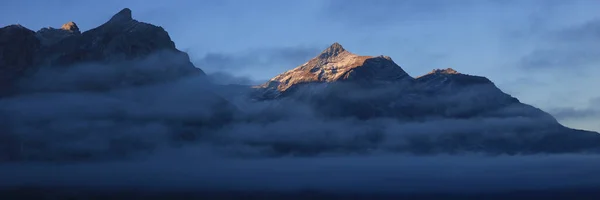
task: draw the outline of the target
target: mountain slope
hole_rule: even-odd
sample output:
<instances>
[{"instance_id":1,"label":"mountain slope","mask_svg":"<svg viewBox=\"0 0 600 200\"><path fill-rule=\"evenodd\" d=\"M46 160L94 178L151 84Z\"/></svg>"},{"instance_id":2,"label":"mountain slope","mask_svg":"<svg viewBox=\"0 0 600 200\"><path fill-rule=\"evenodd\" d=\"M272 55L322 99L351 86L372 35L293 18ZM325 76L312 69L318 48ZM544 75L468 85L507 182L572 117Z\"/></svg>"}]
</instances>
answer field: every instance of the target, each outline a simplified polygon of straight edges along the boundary
<instances>
[{"instance_id":1,"label":"mountain slope","mask_svg":"<svg viewBox=\"0 0 600 200\"><path fill-rule=\"evenodd\" d=\"M0 161L43 160L84 160L119 157L151 150L160 146L192 141L201 133L219 128L231 122L239 110L229 101L212 92L211 85L207 83L203 72L191 63L187 54L178 50L166 31L161 27L133 20L130 9L123 9L102 25L82 33L74 22L67 23L60 28L45 28L36 32L19 25L12 25L0 29Z\"/></svg>"},{"instance_id":2,"label":"mountain slope","mask_svg":"<svg viewBox=\"0 0 600 200\"><path fill-rule=\"evenodd\" d=\"M274 77L265 84L255 87L256 91L255 96L259 99L279 99L287 97L308 102L322 110L327 110L334 107L341 112L348 112L343 116L353 116L361 118L384 117L407 118L443 117L466 118L477 116L502 107L520 103L517 99L501 91L491 81L484 77L461 74L451 69L443 70L435 70L431 73L415 78L410 76L387 56L360 56L348 52L340 44L335 43L310 61L291 70ZM350 111L353 109L363 110L371 114ZM336 114L324 111L328 114Z\"/></svg>"},{"instance_id":3,"label":"mountain slope","mask_svg":"<svg viewBox=\"0 0 600 200\"><path fill-rule=\"evenodd\" d=\"M306 84L315 83L342 82L350 82L360 84L367 84L406 81L413 81L411 77L388 57L384 56L360 56L352 53L346 50L338 43L334 43L317 56L306 63L291 70L278 75L259 87L267 90L264 91L275 95L279 95L287 93L294 90L298 86Z\"/></svg>"}]
</instances>

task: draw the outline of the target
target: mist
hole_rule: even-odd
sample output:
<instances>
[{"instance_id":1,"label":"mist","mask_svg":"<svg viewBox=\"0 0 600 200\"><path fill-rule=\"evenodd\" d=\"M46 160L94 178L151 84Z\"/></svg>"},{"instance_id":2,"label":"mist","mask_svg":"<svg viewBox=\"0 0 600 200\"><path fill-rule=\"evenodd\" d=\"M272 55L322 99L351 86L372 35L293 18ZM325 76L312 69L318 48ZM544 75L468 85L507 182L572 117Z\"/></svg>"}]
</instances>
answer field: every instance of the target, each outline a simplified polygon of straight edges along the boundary
<instances>
[{"instance_id":1,"label":"mist","mask_svg":"<svg viewBox=\"0 0 600 200\"><path fill-rule=\"evenodd\" d=\"M432 118L425 121L408 122L389 117L362 119L351 117L329 117L309 103L287 99L272 101L258 101L251 98L251 86L215 84L205 76L172 76L151 57L150 61L129 65L91 64L72 66L67 69L43 68L20 84L22 93L0 99L0 162L0 188L34 187L78 187L113 190L132 189L160 191L212 190L297 191L310 190L336 192L472 192L600 186L598 157L585 149L576 149L567 154L538 151L533 147L529 152L503 152L506 146L525 145L544 136L546 124L527 116L527 109L510 107L492 112L488 115L469 119ZM348 94L348 99L377 95L391 95L391 91L372 91L367 95ZM139 82L120 82L127 74L134 75ZM461 102L460 94L454 94L450 101ZM152 84L140 84L152 79Z\"/></svg>"},{"instance_id":2,"label":"mist","mask_svg":"<svg viewBox=\"0 0 600 200\"><path fill-rule=\"evenodd\" d=\"M444 155L421 157L415 156L382 154L374 156L327 156L307 158L288 157L261 159L234 159L215 156L213 152L204 148L188 148L169 151L163 151L151 156L129 161L58 164L23 163L1 165L0 172L3 178L0 182L0 186L5 187L27 186L32 187L71 187L113 191L126 190L135 190L161 192L176 191L264 191L281 192L316 191L338 193L422 193L426 192L469 193L502 192L517 190L542 190L568 188L597 187L600 183L597 166L599 164L595 156L577 155L498 156L494 157L478 155L449 156Z\"/></svg>"}]
</instances>

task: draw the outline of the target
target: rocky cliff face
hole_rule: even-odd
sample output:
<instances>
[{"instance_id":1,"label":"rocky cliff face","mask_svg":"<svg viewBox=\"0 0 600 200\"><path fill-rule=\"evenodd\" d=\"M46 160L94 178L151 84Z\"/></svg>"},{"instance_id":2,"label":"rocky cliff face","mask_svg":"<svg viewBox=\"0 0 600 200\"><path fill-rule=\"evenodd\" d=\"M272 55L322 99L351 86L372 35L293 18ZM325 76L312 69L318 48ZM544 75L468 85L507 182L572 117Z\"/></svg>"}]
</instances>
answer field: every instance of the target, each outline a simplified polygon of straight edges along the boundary
<instances>
[{"instance_id":1,"label":"rocky cliff face","mask_svg":"<svg viewBox=\"0 0 600 200\"><path fill-rule=\"evenodd\" d=\"M278 96L288 94L300 86L318 83L346 82L366 85L373 84L395 82L409 82L413 79L387 56L360 56L352 53L346 50L338 43L334 43L317 56L306 63L291 70L283 73L271 79L266 83L258 87L262 89L267 94Z\"/></svg>"},{"instance_id":2,"label":"rocky cliff face","mask_svg":"<svg viewBox=\"0 0 600 200\"><path fill-rule=\"evenodd\" d=\"M79 65L86 64L120 66L127 75L116 81L121 82L118 86L129 85L141 85L176 79L182 77L194 75L204 75L202 71L191 63L187 54L176 49L175 45L166 31L161 27L138 21L132 18L131 10L126 8L117 13L109 20L100 26L82 33L74 22L68 22L60 28L44 28L36 32L18 25L14 25L2 28L0 32L0 70L9 72L1 74L11 78L2 78L2 86L8 90L14 90L14 85L16 81L26 76L25 69L30 69L31 74L41 68L67 69ZM139 65L150 65L154 67L151 75L142 71L144 67ZM152 74L161 74L160 78ZM138 61L147 61L142 64Z\"/></svg>"}]
</instances>

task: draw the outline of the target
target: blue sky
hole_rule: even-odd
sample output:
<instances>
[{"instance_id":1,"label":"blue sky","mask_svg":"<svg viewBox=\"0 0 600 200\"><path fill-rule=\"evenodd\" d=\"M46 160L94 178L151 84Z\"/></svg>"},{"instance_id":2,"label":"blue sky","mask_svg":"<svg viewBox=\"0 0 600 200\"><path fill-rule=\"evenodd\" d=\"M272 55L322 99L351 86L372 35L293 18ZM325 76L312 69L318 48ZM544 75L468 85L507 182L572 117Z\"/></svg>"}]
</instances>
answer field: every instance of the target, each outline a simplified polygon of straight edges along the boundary
<instances>
[{"instance_id":1,"label":"blue sky","mask_svg":"<svg viewBox=\"0 0 600 200\"><path fill-rule=\"evenodd\" d=\"M174 1L144 0L5 0L0 7L0 26L19 23L34 30L49 26L58 27L69 21L75 21L83 31L99 25L125 6L131 8L135 19L164 27L180 49L188 52L196 65L209 73L223 72L256 80L264 80L303 63L334 42L339 42L349 51L363 55L389 55L412 76L418 76L437 68L451 67L463 73L486 76L496 83L501 89L525 102L554 114L562 123L572 127L600 131L600 57L600 1L594 0L353 0L181 0Z\"/></svg>"}]
</instances>

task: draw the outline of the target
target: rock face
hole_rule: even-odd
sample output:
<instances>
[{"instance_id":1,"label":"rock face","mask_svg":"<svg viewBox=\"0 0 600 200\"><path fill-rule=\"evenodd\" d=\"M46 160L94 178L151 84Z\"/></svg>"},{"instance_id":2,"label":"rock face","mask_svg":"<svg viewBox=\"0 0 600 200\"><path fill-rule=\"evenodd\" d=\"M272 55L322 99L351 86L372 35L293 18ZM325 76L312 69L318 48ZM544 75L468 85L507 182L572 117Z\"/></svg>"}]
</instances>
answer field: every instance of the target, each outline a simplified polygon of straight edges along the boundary
<instances>
[{"instance_id":1,"label":"rock face","mask_svg":"<svg viewBox=\"0 0 600 200\"><path fill-rule=\"evenodd\" d=\"M273 78L260 87L268 90L265 92L278 93L285 93L294 89L298 86L313 83L346 82L369 84L387 82L412 81L413 78L392 61L390 57L382 56L372 57L374 56L360 56L352 53L346 50L338 43L334 43L320 54L306 63Z\"/></svg>"},{"instance_id":2,"label":"rock face","mask_svg":"<svg viewBox=\"0 0 600 200\"><path fill-rule=\"evenodd\" d=\"M266 83L255 87L255 98L264 101L292 101L306 103L324 118L354 118L365 120L387 118L409 123L453 120L486 121L495 121L502 120L511 122L505 126L484 126L472 132L447 133L444 140L427 135L416 136L416 145L400 151L406 151L418 153L437 152L478 151L500 153L565 152L579 151L585 149L600 149L600 134L591 132L574 130L561 125L549 114L532 106L522 103L517 99L503 92L491 81L484 77L462 74L453 69L438 69L417 78L412 78L388 57L383 56L375 57L354 55L345 50L339 44L335 43L309 62L275 77ZM570 141L565 143L557 141Z\"/></svg>"},{"instance_id":3,"label":"rock face","mask_svg":"<svg viewBox=\"0 0 600 200\"><path fill-rule=\"evenodd\" d=\"M187 54L176 49L175 45L168 34L163 28L132 19L131 10L126 8L117 13L108 21L100 26L73 37L67 37L56 44L42 49L40 59L37 60L37 64L41 65L60 66L66 66L84 62L94 62L111 63L140 58L159 52L168 52L175 59L168 59L164 65L173 65L168 69L177 69L182 74L193 73L204 74L201 70L193 66Z\"/></svg>"},{"instance_id":4,"label":"rock face","mask_svg":"<svg viewBox=\"0 0 600 200\"><path fill-rule=\"evenodd\" d=\"M58 29L54 28L43 28L36 33L19 25L6 26L0 30L0 69L6 77L2 78L2 86L6 88L12 88L14 81L25 76L24 69L30 69L34 71L41 68L68 68L83 64L110 65L139 65L139 60L152 60L153 69L156 69L151 73L160 73L162 78L158 80L153 75L132 71L128 74L135 74L136 78L119 80L123 82L131 81L134 85L149 84L159 81L165 81L191 75L204 75L202 71L191 63L187 54L176 49L175 45L166 31L161 27L138 21L132 18L131 9L125 8L113 16L110 20L96 28L81 33L77 25L73 22L68 22ZM124 71L128 70L128 66L122 66ZM142 65L149 65L148 61Z\"/></svg>"}]
</instances>

